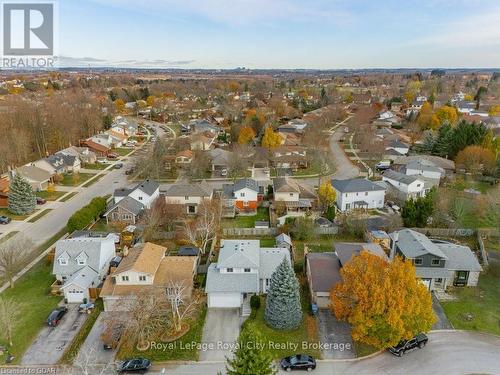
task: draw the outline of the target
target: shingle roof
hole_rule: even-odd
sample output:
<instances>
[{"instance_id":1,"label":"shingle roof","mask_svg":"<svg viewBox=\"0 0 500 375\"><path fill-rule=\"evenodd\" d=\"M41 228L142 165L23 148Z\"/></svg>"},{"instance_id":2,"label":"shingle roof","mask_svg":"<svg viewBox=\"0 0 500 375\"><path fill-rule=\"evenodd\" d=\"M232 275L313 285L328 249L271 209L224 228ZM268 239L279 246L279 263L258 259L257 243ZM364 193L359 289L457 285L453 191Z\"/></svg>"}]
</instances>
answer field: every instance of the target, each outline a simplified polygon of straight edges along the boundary
<instances>
[{"instance_id":1,"label":"shingle roof","mask_svg":"<svg viewBox=\"0 0 500 375\"><path fill-rule=\"evenodd\" d=\"M307 253L307 262L309 265L310 272L309 277L311 280L312 290L316 292L329 292L334 285L341 281L340 268L339 260L335 253L329 252L322 253Z\"/></svg>"},{"instance_id":2,"label":"shingle roof","mask_svg":"<svg viewBox=\"0 0 500 375\"><path fill-rule=\"evenodd\" d=\"M396 243L401 252L405 255L406 258L413 259L420 256L427 254L431 254L444 259L447 259L447 257L436 244L431 241L428 237L423 234L410 229L405 228L398 232L398 239ZM394 232L391 237L394 238Z\"/></svg>"},{"instance_id":3,"label":"shingle roof","mask_svg":"<svg viewBox=\"0 0 500 375\"><path fill-rule=\"evenodd\" d=\"M476 257L469 247L450 243L440 242L436 244L445 255L447 256L446 267L449 270L460 270L477 271L481 271L482 268L478 261Z\"/></svg>"},{"instance_id":4,"label":"shingle roof","mask_svg":"<svg viewBox=\"0 0 500 375\"><path fill-rule=\"evenodd\" d=\"M147 242L147 243L131 248L128 255L123 258L115 272L116 275L126 271L133 270L137 272L153 275L156 273L161 261L165 256L167 248Z\"/></svg>"},{"instance_id":5,"label":"shingle roof","mask_svg":"<svg viewBox=\"0 0 500 375\"><path fill-rule=\"evenodd\" d=\"M335 242L334 245L335 251L339 259L340 263L344 266L348 262L355 256L359 256L362 251L367 251L374 255L378 256L385 260L389 260L388 259L387 255L379 245L375 243L355 243Z\"/></svg>"},{"instance_id":6,"label":"shingle roof","mask_svg":"<svg viewBox=\"0 0 500 375\"><path fill-rule=\"evenodd\" d=\"M260 240L228 240L226 239L221 241L221 246L218 261L218 266L226 268L258 268L260 264Z\"/></svg>"},{"instance_id":7,"label":"shingle roof","mask_svg":"<svg viewBox=\"0 0 500 375\"><path fill-rule=\"evenodd\" d=\"M246 188L250 189L258 193L259 189L258 183L255 180L248 178L245 179L240 179L235 181L233 191L237 191Z\"/></svg>"},{"instance_id":8,"label":"shingle roof","mask_svg":"<svg viewBox=\"0 0 500 375\"><path fill-rule=\"evenodd\" d=\"M108 216L107 215L118 207L120 207L124 209L137 216L138 215L143 211L145 207L143 204L129 196L126 196L126 197L122 199L118 202L112 205L104 214L104 216Z\"/></svg>"},{"instance_id":9,"label":"shingle roof","mask_svg":"<svg viewBox=\"0 0 500 375\"><path fill-rule=\"evenodd\" d=\"M216 266L218 265L212 262L207 271L207 281L205 289L206 293L215 292L230 292L251 293L255 293L259 292L259 277L258 273L220 273Z\"/></svg>"},{"instance_id":10,"label":"shingle roof","mask_svg":"<svg viewBox=\"0 0 500 375\"><path fill-rule=\"evenodd\" d=\"M155 192L155 191L159 189L159 185L160 184L155 181L149 180L145 180L137 185L132 189L131 190L133 191L139 189L150 196L152 196Z\"/></svg>"},{"instance_id":11,"label":"shingle roof","mask_svg":"<svg viewBox=\"0 0 500 375\"><path fill-rule=\"evenodd\" d=\"M91 287L93 282L96 278L98 276L98 272L88 266L85 266L76 272L67 280L65 282L61 289L64 289L72 285L76 285L84 289Z\"/></svg>"},{"instance_id":12,"label":"shingle roof","mask_svg":"<svg viewBox=\"0 0 500 375\"><path fill-rule=\"evenodd\" d=\"M400 182L406 185L409 185L416 181L421 181L422 183L426 182L418 176L420 175L406 175L395 171L390 169L388 169L383 173L383 177L399 182Z\"/></svg>"},{"instance_id":13,"label":"shingle roof","mask_svg":"<svg viewBox=\"0 0 500 375\"><path fill-rule=\"evenodd\" d=\"M377 191L381 191L386 189L377 184L366 179L360 178L355 179L339 180L332 179L332 186L341 193L354 192Z\"/></svg>"},{"instance_id":14,"label":"shingle roof","mask_svg":"<svg viewBox=\"0 0 500 375\"><path fill-rule=\"evenodd\" d=\"M260 257L259 278L262 279L270 278L276 269L283 261L285 258L290 264L290 253L288 249L284 248L260 248Z\"/></svg>"},{"instance_id":15,"label":"shingle roof","mask_svg":"<svg viewBox=\"0 0 500 375\"><path fill-rule=\"evenodd\" d=\"M211 188L207 185L209 184L197 183L188 184L190 183L185 183L183 184L175 184L170 187L165 193L165 197L183 197L187 196L208 197L211 195Z\"/></svg>"},{"instance_id":16,"label":"shingle roof","mask_svg":"<svg viewBox=\"0 0 500 375\"><path fill-rule=\"evenodd\" d=\"M34 166L26 165L28 166L23 166L18 168L16 171L18 173L23 177L30 180L34 181L43 182L50 180L51 176L49 172L43 169Z\"/></svg>"},{"instance_id":17,"label":"shingle roof","mask_svg":"<svg viewBox=\"0 0 500 375\"><path fill-rule=\"evenodd\" d=\"M287 244L292 245L292 241L290 237L290 236L285 233L282 233L275 237L276 243L283 242Z\"/></svg>"}]
</instances>

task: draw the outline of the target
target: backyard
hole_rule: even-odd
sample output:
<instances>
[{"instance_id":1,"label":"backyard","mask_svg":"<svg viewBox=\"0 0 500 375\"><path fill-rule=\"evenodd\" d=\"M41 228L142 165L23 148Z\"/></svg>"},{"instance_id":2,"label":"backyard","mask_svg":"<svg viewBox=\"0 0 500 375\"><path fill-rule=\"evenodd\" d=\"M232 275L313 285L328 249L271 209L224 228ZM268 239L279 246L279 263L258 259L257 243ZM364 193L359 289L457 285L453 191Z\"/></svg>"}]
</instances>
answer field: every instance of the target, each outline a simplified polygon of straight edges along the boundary
<instances>
[{"instance_id":1,"label":"backyard","mask_svg":"<svg viewBox=\"0 0 500 375\"><path fill-rule=\"evenodd\" d=\"M256 215L250 216L237 216L234 218L224 219L222 222L222 226L228 228L254 228L256 221L269 221L269 209L266 207L258 207Z\"/></svg>"}]
</instances>

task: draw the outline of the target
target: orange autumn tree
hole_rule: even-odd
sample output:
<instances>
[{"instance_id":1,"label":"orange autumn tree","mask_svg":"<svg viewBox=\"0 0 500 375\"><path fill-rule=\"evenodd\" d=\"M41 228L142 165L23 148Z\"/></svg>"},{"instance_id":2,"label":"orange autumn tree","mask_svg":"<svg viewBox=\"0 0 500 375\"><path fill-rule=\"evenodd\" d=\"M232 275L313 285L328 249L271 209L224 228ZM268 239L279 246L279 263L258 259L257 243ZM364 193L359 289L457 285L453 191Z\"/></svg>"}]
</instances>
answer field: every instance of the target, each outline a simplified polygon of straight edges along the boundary
<instances>
[{"instance_id":1,"label":"orange autumn tree","mask_svg":"<svg viewBox=\"0 0 500 375\"><path fill-rule=\"evenodd\" d=\"M238 137L238 143L241 144L247 144L249 143L255 138L256 134L254 130L251 127L247 126L243 126L240 130Z\"/></svg>"},{"instance_id":2,"label":"orange autumn tree","mask_svg":"<svg viewBox=\"0 0 500 375\"><path fill-rule=\"evenodd\" d=\"M433 111L432 106L429 102L425 102L420 110L419 115L417 119L417 122L421 129L425 130L426 129L435 129L439 128L440 124L439 118L437 116Z\"/></svg>"},{"instance_id":3,"label":"orange autumn tree","mask_svg":"<svg viewBox=\"0 0 500 375\"><path fill-rule=\"evenodd\" d=\"M436 111L436 115L439 120L440 123L442 124L446 122L453 125L457 122L458 118L458 113L455 107L453 107L445 105L441 107Z\"/></svg>"},{"instance_id":4,"label":"orange autumn tree","mask_svg":"<svg viewBox=\"0 0 500 375\"><path fill-rule=\"evenodd\" d=\"M432 307L432 298L425 285L417 279L414 267L410 260L403 261L400 257L396 257L392 263L366 251L362 251L360 255L355 257L341 269L342 282L335 285L330 294L331 302L330 308L337 318L351 323L353 339L381 349L396 345L401 339L411 339L416 333L429 331L436 319Z\"/></svg>"},{"instance_id":5,"label":"orange autumn tree","mask_svg":"<svg viewBox=\"0 0 500 375\"><path fill-rule=\"evenodd\" d=\"M460 151L456 157L455 161L456 165L464 168L468 172L479 174L485 170L491 170L494 166L496 160L496 156L493 151L478 145L470 145Z\"/></svg>"}]
</instances>

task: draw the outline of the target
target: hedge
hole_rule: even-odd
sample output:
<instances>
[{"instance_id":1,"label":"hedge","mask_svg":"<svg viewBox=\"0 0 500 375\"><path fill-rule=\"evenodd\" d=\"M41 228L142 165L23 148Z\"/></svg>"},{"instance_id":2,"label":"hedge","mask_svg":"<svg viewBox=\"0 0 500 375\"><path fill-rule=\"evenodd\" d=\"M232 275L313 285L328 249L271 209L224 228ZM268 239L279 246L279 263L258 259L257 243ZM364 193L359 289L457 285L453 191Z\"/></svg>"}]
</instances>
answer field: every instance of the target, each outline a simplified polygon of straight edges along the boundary
<instances>
[{"instance_id":1,"label":"hedge","mask_svg":"<svg viewBox=\"0 0 500 375\"><path fill-rule=\"evenodd\" d=\"M74 213L69 219L66 226L69 233L70 233L76 230L81 230L90 225L93 221L97 220L102 213L106 210L107 203L106 202L106 198L102 197L97 197L92 199L90 203Z\"/></svg>"}]
</instances>

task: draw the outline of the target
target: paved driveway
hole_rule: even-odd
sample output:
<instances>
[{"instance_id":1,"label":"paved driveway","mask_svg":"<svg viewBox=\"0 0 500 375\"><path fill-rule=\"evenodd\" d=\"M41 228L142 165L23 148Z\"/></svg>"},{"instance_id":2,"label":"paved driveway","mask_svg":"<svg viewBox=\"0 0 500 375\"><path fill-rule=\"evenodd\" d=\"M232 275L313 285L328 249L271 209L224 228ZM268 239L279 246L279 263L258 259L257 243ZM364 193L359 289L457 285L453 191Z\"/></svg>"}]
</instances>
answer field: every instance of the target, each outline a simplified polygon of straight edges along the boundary
<instances>
[{"instance_id":1,"label":"paved driveway","mask_svg":"<svg viewBox=\"0 0 500 375\"><path fill-rule=\"evenodd\" d=\"M28 349L22 358L21 365L44 364L55 364L59 361L67 347L71 342L80 329L88 315L79 313L77 305L68 305L68 311L57 327L53 327L45 326L39 333L36 339Z\"/></svg>"},{"instance_id":2,"label":"paved driveway","mask_svg":"<svg viewBox=\"0 0 500 375\"><path fill-rule=\"evenodd\" d=\"M432 295L432 301L433 309L436 315L437 319L436 323L432 326L432 330L442 330L453 329L452 325L449 321L439 301L434 294L433 292Z\"/></svg>"},{"instance_id":3,"label":"paved driveway","mask_svg":"<svg viewBox=\"0 0 500 375\"><path fill-rule=\"evenodd\" d=\"M114 358L117 350L103 350L103 343L100 337L105 328L104 323L107 312L102 312L97 319L87 337L84 343L82 344L77 360L86 363L87 358L91 353L93 364L106 364L114 362Z\"/></svg>"},{"instance_id":4,"label":"paved driveway","mask_svg":"<svg viewBox=\"0 0 500 375\"><path fill-rule=\"evenodd\" d=\"M322 350L322 357L325 359L342 359L355 358L356 356L353 345L350 326L348 323L338 321L330 312L328 309L320 309L318 313L317 320L319 339L324 346Z\"/></svg>"},{"instance_id":5,"label":"paved driveway","mask_svg":"<svg viewBox=\"0 0 500 375\"><path fill-rule=\"evenodd\" d=\"M334 159L336 170L333 176L336 179L346 179L355 178L359 176L360 171L358 167L354 165L348 157L347 157L339 143L339 141L345 133L343 132L343 128L341 125L330 138L330 147L332 156Z\"/></svg>"},{"instance_id":6,"label":"paved driveway","mask_svg":"<svg viewBox=\"0 0 500 375\"><path fill-rule=\"evenodd\" d=\"M210 361L225 360L226 356L231 355L234 345L237 341L240 331L241 324L245 320L239 314L239 309L209 309L207 314L202 337L202 344L209 349L200 351L200 361Z\"/></svg>"}]
</instances>

